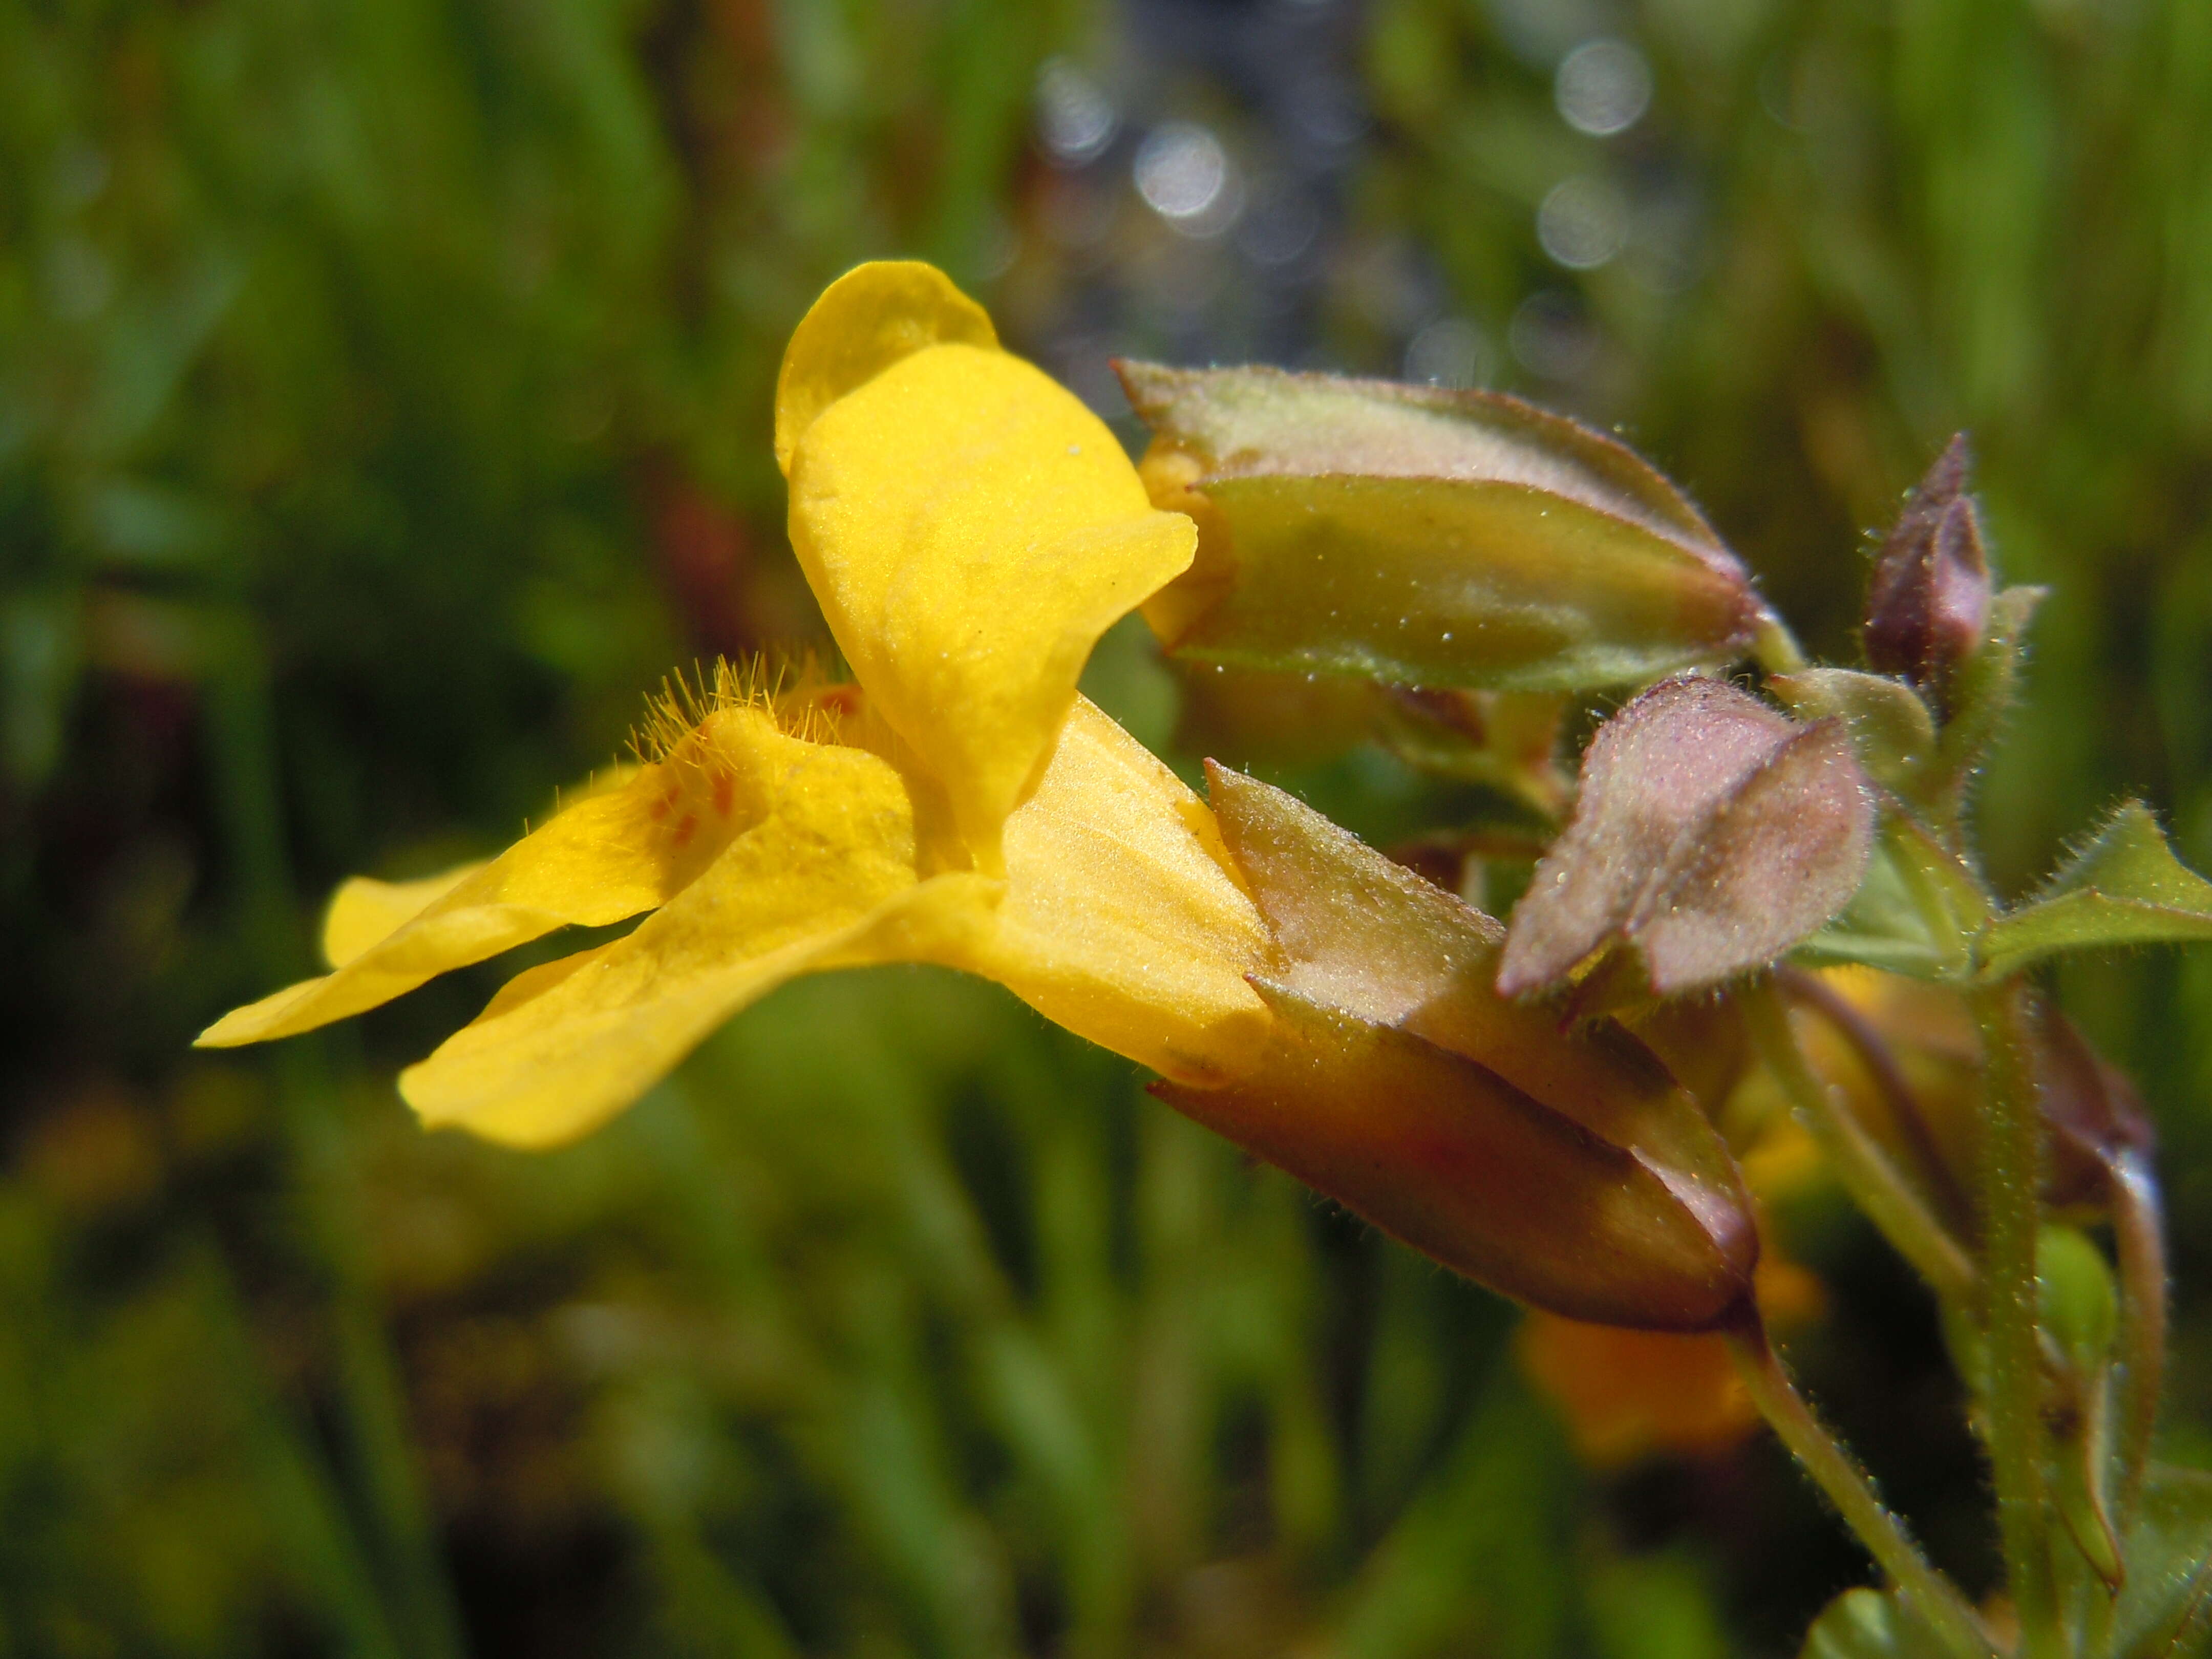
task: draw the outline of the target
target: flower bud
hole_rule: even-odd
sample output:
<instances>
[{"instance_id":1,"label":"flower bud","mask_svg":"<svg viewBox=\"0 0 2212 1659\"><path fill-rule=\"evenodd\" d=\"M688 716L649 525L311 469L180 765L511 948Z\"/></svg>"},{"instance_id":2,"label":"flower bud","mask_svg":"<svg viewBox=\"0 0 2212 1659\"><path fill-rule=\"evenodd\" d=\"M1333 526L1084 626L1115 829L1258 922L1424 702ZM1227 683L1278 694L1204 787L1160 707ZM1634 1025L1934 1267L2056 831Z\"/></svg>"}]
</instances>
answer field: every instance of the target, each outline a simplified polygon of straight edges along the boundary
<instances>
[{"instance_id":1,"label":"flower bud","mask_svg":"<svg viewBox=\"0 0 2212 1659\"><path fill-rule=\"evenodd\" d=\"M1602 726L1584 754L1577 810L1515 911L1497 982L1501 994L1516 996L1565 984L1613 946L1632 947L1650 989L1662 997L1691 991L1771 963L1838 912L1855 892L1869 859L1874 819L1872 799L1844 726L1834 719L1802 726L1722 680L1684 676L1650 689Z\"/></svg>"},{"instance_id":2,"label":"flower bud","mask_svg":"<svg viewBox=\"0 0 2212 1659\"><path fill-rule=\"evenodd\" d=\"M1749 1204L1726 1150L1693 1100L1639 1042L1610 1021L1565 1034L1544 1012L1504 1002L1491 987L1504 931L1496 921L1363 845L1279 790L1209 767L1209 795L1225 842L1273 934L1281 960L1270 979L1253 981L1275 1017L1273 1041L1259 1066L1220 1089L1155 1085L1163 1098L1447 1265L1512 1297L1577 1319L1642 1328L1693 1331L1723 1322L1744 1305L1759 1249Z\"/></svg>"},{"instance_id":3,"label":"flower bud","mask_svg":"<svg viewBox=\"0 0 2212 1659\"><path fill-rule=\"evenodd\" d=\"M1981 645L1988 623L1991 582L1976 507L1966 487L1972 459L1965 434L1956 434L1911 495L1878 555L1869 591L1864 640L1867 660L1878 672L1897 674L1943 699L1953 671Z\"/></svg>"},{"instance_id":4,"label":"flower bud","mask_svg":"<svg viewBox=\"0 0 2212 1659\"><path fill-rule=\"evenodd\" d=\"M1200 527L1196 562L1145 606L1154 631L1176 655L1254 667L1346 673L1426 687L1564 690L1635 683L1692 665L1727 663L1750 646L1763 613L1745 573L1695 508L1662 476L1613 440L1503 395L1246 368L1187 371L1126 362L1117 366L1131 402L1156 435L1141 470L1155 506L1188 513Z\"/></svg>"}]
</instances>

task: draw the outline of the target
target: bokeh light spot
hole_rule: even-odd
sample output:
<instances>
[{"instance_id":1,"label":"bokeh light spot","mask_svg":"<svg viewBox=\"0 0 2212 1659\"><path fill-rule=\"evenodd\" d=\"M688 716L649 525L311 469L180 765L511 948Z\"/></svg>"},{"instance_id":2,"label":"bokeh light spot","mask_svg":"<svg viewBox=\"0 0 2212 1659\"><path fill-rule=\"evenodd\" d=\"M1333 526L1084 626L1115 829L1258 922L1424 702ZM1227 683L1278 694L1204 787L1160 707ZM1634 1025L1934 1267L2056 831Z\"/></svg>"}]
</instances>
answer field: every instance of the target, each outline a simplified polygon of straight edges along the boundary
<instances>
[{"instance_id":1,"label":"bokeh light spot","mask_svg":"<svg viewBox=\"0 0 2212 1659\"><path fill-rule=\"evenodd\" d=\"M1218 138L1204 127L1187 122L1168 122L1154 129L1139 145L1132 173L1137 190L1147 204L1172 224L1185 226L1206 220L1223 198L1230 183L1228 159Z\"/></svg>"},{"instance_id":2,"label":"bokeh light spot","mask_svg":"<svg viewBox=\"0 0 2212 1659\"><path fill-rule=\"evenodd\" d=\"M1620 252L1626 239L1629 220L1628 204L1620 191L1608 181L1591 175L1574 175L1553 188L1540 204L1537 217L1537 237L1546 253L1559 264L1573 270L1590 270L1607 264Z\"/></svg>"},{"instance_id":3,"label":"bokeh light spot","mask_svg":"<svg viewBox=\"0 0 2212 1659\"><path fill-rule=\"evenodd\" d=\"M1566 55L1559 66L1554 81L1554 103L1564 121L1581 132L1601 137L1614 135L1632 127L1648 110L1653 90L1651 71L1644 53L1633 45L1615 38L1603 37L1584 42Z\"/></svg>"},{"instance_id":4,"label":"bokeh light spot","mask_svg":"<svg viewBox=\"0 0 2212 1659\"><path fill-rule=\"evenodd\" d=\"M1067 59L1056 58L1048 60L1039 73L1036 97L1038 139L1050 158L1064 165L1080 166L1095 160L1109 147L1119 128L1119 118L1113 101L1097 84Z\"/></svg>"}]
</instances>

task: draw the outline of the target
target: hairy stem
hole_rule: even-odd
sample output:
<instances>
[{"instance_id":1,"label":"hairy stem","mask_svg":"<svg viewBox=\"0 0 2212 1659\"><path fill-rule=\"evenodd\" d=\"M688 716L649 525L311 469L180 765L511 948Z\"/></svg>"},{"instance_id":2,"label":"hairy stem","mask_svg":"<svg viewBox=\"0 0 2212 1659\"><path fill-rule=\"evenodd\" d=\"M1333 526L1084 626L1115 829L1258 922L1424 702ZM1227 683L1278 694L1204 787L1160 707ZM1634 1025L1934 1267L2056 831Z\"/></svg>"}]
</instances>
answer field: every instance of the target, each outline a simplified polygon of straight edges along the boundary
<instances>
[{"instance_id":1,"label":"hairy stem","mask_svg":"<svg viewBox=\"0 0 2212 1659\"><path fill-rule=\"evenodd\" d=\"M2021 1659L2051 1659L2063 1652L2050 1547L2042 1413L2044 1382L2039 1337L2039 1294L2037 1264L2043 1133L2039 1091L2027 1042L2021 985L2016 979L1969 994L1984 1041L1985 1085L1982 1189L1984 1297L1988 1356L1985 1411L2000 1531L2011 1593L2021 1625Z\"/></svg>"},{"instance_id":2,"label":"hairy stem","mask_svg":"<svg viewBox=\"0 0 2212 1659\"><path fill-rule=\"evenodd\" d=\"M1978 1291L1978 1273L1972 1261L1880 1146L1806 1061L1791 1024L1787 1004L1772 977L1756 981L1741 998L1750 1030L1766 1065L1853 1200L1947 1304L1972 1305Z\"/></svg>"},{"instance_id":3,"label":"hairy stem","mask_svg":"<svg viewBox=\"0 0 2212 1659\"><path fill-rule=\"evenodd\" d=\"M1995 1646L1958 1590L1927 1561L1899 1519L1884 1504L1869 1478L1800 1395L1754 1315L1741 1328L1728 1334L1732 1356L1753 1401L1808 1475L1820 1488L1896 1587L1929 1622L1957 1659L1990 1659Z\"/></svg>"}]
</instances>

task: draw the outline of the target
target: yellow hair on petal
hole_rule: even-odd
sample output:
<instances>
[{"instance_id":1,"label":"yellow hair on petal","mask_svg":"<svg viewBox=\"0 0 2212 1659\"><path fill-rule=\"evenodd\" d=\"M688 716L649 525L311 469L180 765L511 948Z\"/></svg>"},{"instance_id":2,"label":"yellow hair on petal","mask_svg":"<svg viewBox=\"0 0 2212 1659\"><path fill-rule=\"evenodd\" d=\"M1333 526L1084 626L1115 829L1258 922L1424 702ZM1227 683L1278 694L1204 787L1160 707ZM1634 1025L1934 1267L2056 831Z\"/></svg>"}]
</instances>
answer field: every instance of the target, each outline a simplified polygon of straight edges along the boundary
<instances>
[{"instance_id":1,"label":"yellow hair on petal","mask_svg":"<svg viewBox=\"0 0 2212 1659\"><path fill-rule=\"evenodd\" d=\"M753 710L766 714L781 733L810 743L840 744L845 720L859 706L859 690L842 672L825 665L811 652L789 657L757 653L738 664L719 655L711 665L696 665L690 673L679 669L665 677L658 692L648 697L646 713L632 732L629 746L639 764L698 764L708 750L696 740L702 726L714 715L737 710Z\"/></svg>"}]
</instances>

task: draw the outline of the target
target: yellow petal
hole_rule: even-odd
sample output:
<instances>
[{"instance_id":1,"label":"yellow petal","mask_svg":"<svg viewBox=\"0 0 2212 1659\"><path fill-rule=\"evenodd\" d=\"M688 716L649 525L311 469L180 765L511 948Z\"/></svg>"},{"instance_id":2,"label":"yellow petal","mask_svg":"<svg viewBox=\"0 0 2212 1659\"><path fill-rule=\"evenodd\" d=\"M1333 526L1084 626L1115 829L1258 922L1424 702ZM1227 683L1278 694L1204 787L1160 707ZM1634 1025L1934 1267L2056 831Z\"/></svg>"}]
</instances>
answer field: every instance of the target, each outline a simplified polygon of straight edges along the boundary
<instances>
[{"instance_id":1,"label":"yellow petal","mask_svg":"<svg viewBox=\"0 0 2212 1659\"><path fill-rule=\"evenodd\" d=\"M947 961L1001 981L1057 1024L1178 1081L1204 1087L1250 1065L1260 1052L1269 1016L1244 976L1269 966L1273 946L1256 907L1234 878L1211 812L1174 774L1088 701L1079 698L1036 791L1006 822L1006 890L994 927L966 937L971 953Z\"/></svg>"},{"instance_id":2,"label":"yellow petal","mask_svg":"<svg viewBox=\"0 0 2212 1659\"><path fill-rule=\"evenodd\" d=\"M325 933L337 972L292 986L224 1017L198 1038L199 1046L228 1047L292 1035L378 1006L450 969L482 960L566 925L604 926L659 905L693 880L732 839L767 810L761 744L779 738L769 714L757 708L732 708L711 714L662 762L641 770L622 787L575 803L498 858L465 875L399 926L363 942L382 920L378 907L404 905L405 889L352 884L342 890Z\"/></svg>"},{"instance_id":3,"label":"yellow petal","mask_svg":"<svg viewBox=\"0 0 2212 1659\"><path fill-rule=\"evenodd\" d=\"M1182 1081L1213 1083L1256 1054L1268 1017L1243 976L1267 960L1268 939L1255 908L1231 878L1208 811L1181 781L1090 703L1079 702L1038 789L1006 824L1009 875L1004 882L963 872L920 877L930 855L915 827L913 782L873 752L787 739L767 817L734 841L712 868L625 939L526 972L504 988L480 1018L402 1078L402 1091L428 1125L456 1124L508 1144L545 1146L580 1136L637 1098L729 1016L789 978L808 972L904 959L955 966L1000 981L1059 1024Z\"/></svg>"},{"instance_id":4,"label":"yellow petal","mask_svg":"<svg viewBox=\"0 0 2212 1659\"><path fill-rule=\"evenodd\" d=\"M325 919L321 942L324 957L332 968L342 968L416 918L432 902L446 896L463 880L483 868L485 860L471 860L431 876L395 884L365 877L354 877L341 884L333 896Z\"/></svg>"},{"instance_id":5,"label":"yellow petal","mask_svg":"<svg viewBox=\"0 0 2212 1659\"><path fill-rule=\"evenodd\" d=\"M793 975L822 968L958 953L937 936L986 925L999 884L964 873L918 880L913 813L904 781L890 764L866 750L778 738L765 815L731 842L713 866L623 939L522 975L475 1021L401 1078L402 1091L428 1126L458 1125L510 1145L543 1146L574 1139L630 1103L732 1013Z\"/></svg>"},{"instance_id":6,"label":"yellow petal","mask_svg":"<svg viewBox=\"0 0 2212 1659\"><path fill-rule=\"evenodd\" d=\"M779 467L788 474L793 453L807 428L823 410L899 360L936 343L959 343L994 350L999 343L988 313L933 265L914 261L878 261L860 264L830 285L807 312L787 346L776 390L775 447Z\"/></svg>"},{"instance_id":7,"label":"yellow petal","mask_svg":"<svg viewBox=\"0 0 2212 1659\"><path fill-rule=\"evenodd\" d=\"M395 884L365 877L350 878L337 890L326 911L320 943L325 959L333 968L342 968L389 936L466 878L484 867L484 860L465 861L434 875ZM579 787L567 792L571 804L617 792L634 781L643 769L636 764L621 763L598 769Z\"/></svg>"},{"instance_id":8,"label":"yellow petal","mask_svg":"<svg viewBox=\"0 0 2212 1659\"><path fill-rule=\"evenodd\" d=\"M1032 786L1073 701L1078 677L1099 634L1189 565L1196 532L1182 515L1156 511L1115 437L1074 398L1034 368L988 345L946 342L900 356L813 414L787 454L793 542L839 646L883 716L944 784L980 870L998 872L1000 825ZM809 387L831 380L791 364L830 361L818 333L851 334L856 364L876 362L886 331L866 306L875 290L857 274L824 299L828 319L802 325L786 376ZM793 391L791 425L812 406Z\"/></svg>"}]
</instances>

